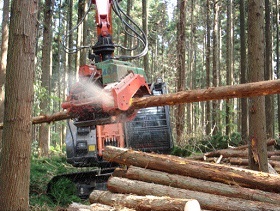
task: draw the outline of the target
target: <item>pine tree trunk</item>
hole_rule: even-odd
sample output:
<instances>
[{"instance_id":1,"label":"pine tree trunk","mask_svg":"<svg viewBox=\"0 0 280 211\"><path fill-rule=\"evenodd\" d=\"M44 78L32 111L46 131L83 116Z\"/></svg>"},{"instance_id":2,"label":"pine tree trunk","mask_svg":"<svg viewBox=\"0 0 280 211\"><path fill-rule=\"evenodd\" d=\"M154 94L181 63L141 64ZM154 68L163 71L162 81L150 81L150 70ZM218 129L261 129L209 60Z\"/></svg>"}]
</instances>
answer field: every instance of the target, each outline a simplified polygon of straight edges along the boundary
<instances>
[{"instance_id":1,"label":"pine tree trunk","mask_svg":"<svg viewBox=\"0 0 280 211\"><path fill-rule=\"evenodd\" d=\"M8 47L9 25L8 27L9 21L9 0L4 0L3 5L2 27L2 31L1 48L1 53L0 80L0 122L3 122L4 106L4 95L5 95L4 91L5 77L6 73L7 57ZM2 135L2 131L0 131L0 150L1 152Z\"/></svg>"},{"instance_id":2,"label":"pine tree trunk","mask_svg":"<svg viewBox=\"0 0 280 211\"><path fill-rule=\"evenodd\" d=\"M188 82L189 80L189 85L188 85L190 89L194 89L193 88L195 84L195 76L194 57L195 46L194 41L195 32L194 13L194 0L191 0L190 13L190 29L192 33L190 33L190 38L188 54L189 66L188 64L189 73L189 77ZM187 126L187 134L190 134L188 135L193 136L194 126L194 118L195 120L194 113L194 106L191 102L190 104L187 104L187 118L186 116L187 123L186 128Z\"/></svg>"},{"instance_id":3,"label":"pine tree trunk","mask_svg":"<svg viewBox=\"0 0 280 211\"><path fill-rule=\"evenodd\" d=\"M0 161L1 166L0 179L0 188L1 192L0 197L1 210L29 210L29 193L30 171L31 143L31 122L33 95L33 80L35 65L35 55L37 20L37 16L38 8L37 1L22 0L20 1L12 1L11 11L9 43L5 92L6 99L5 106L2 155Z\"/></svg>"},{"instance_id":4,"label":"pine tree trunk","mask_svg":"<svg viewBox=\"0 0 280 211\"><path fill-rule=\"evenodd\" d=\"M265 0L265 70L264 79L267 80L273 80L272 59L272 42L271 23L271 6L269 6L273 3L268 0ZM270 95L265 97L265 106L266 126L266 130L267 138L273 138L274 136L274 95Z\"/></svg>"},{"instance_id":5,"label":"pine tree trunk","mask_svg":"<svg viewBox=\"0 0 280 211\"><path fill-rule=\"evenodd\" d=\"M241 44L240 53L240 59L241 75L241 79L240 77L241 84L243 84L247 82L247 62L246 43L246 33L245 24L246 26L245 19L245 4L244 0L240 0L240 46ZM248 104L247 106L248 101L247 98L242 98L241 101L241 134L242 140L246 141L249 134L248 133Z\"/></svg>"},{"instance_id":6,"label":"pine tree trunk","mask_svg":"<svg viewBox=\"0 0 280 211\"><path fill-rule=\"evenodd\" d=\"M85 16L88 9L88 5L87 1L84 1L83 5L82 16L83 17L85 17L83 21L82 28L83 31L82 36L82 46L88 46L88 28L87 26L88 16ZM88 48L87 50L86 48L81 50L80 65L84 65L87 64L87 60Z\"/></svg>"},{"instance_id":7,"label":"pine tree trunk","mask_svg":"<svg viewBox=\"0 0 280 211\"><path fill-rule=\"evenodd\" d=\"M279 10L279 0L276 0L276 21L277 19L276 28L276 48L275 46L276 54L276 72L279 79L280 77L280 57L279 38L279 33L280 33L278 21L280 17L278 10ZM277 97L278 109L278 131L280 131L280 105L280 96L278 93Z\"/></svg>"},{"instance_id":8,"label":"pine tree trunk","mask_svg":"<svg viewBox=\"0 0 280 211\"><path fill-rule=\"evenodd\" d=\"M50 89L50 78L52 70L52 19L53 9L52 0L46 0L43 8L44 12L43 44L42 55L42 74L41 79L42 83L42 87L44 95L43 96L40 103L41 115L44 114L49 114L50 99L49 97L51 92ZM39 129L39 156L47 156L50 144L50 128L48 124L41 124L40 128Z\"/></svg>"},{"instance_id":9,"label":"pine tree trunk","mask_svg":"<svg viewBox=\"0 0 280 211\"><path fill-rule=\"evenodd\" d=\"M264 25L264 0L249 0L248 3L248 63L249 67L248 72L248 78L250 82L260 81L264 80ZM249 99L249 136L248 140L249 150L249 165L251 169L263 171L268 172L267 152L266 139L265 102L265 97L255 97Z\"/></svg>"},{"instance_id":10,"label":"pine tree trunk","mask_svg":"<svg viewBox=\"0 0 280 211\"><path fill-rule=\"evenodd\" d=\"M177 53L178 61L178 86L176 90L181 91L185 90L186 84L185 62L186 44L186 35L185 31L186 23L186 0L183 0L178 2L179 13L178 30L177 43L178 55ZM185 124L185 105L180 105L177 107L176 120L176 128L177 142L178 146L183 144L183 139Z\"/></svg>"},{"instance_id":11,"label":"pine tree trunk","mask_svg":"<svg viewBox=\"0 0 280 211\"><path fill-rule=\"evenodd\" d=\"M210 81L210 53L211 49L210 40L210 29L211 31L210 22L210 0L207 0L206 3L206 56L206 86L209 87L211 86ZM206 123L206 135L210 135L212 126L211 123L211 114L210 107L211 102L209 101L207 102L206 103L206 109L205 113L206 119L205 117Z\"/></svg>"},{"instance_id":12,"label":"pine tree trunk","mask_svg":"<svg viewBox=\"0 0 280 211\"><path fill-rule=\"evenodd\" d=\"M78 48L82 46L83 44L83 24L81 23L78 27L77 31L76 42L76 48ZM83 0L78 0L78 15L77 24L79 24L82 20L82 19L84 12L84 7L85 1ZM79 68L82 64L81 63L82 59L81 58L81 52L79 51L77 51L75 59L75 61L76 69L75 67L76 75L77 75Z\"/></svg>"},{"instance_id":13,"label":"pine tree trunk","mask_svg":"<svg viewBox=\"0 0 280 211\"><path fill-rule=\"evenodd\" d=\"M218 52L217 54L218 49L217 36L218 32L219 14L219 7L218 2L215 2L213 6L214 19L213 26L212 40L213 40L213 64L213 87L217 87L218 85L219 78L218 73L218 64L217 66L218 60ZM212 123L213 135L217 134L218 130L218 123L217 119L219 110L218 107L218 100L217 102L216 100L212 102Z\"/></svg>"},{"instance_id":14,"label":"pine tree trunk","mask_svg":"<svg viewBox=\"0 0 280 211\"><path fill-rule=\"evenodd\" d=\"M75 72L74 59L75 61L74 55L70 53L70 54L67 55L68 59L67 67L67 74L68 76L66 82L68 86L68 88L71 87L74 82L75 76ZM73 26L73 0L69 0L68 10L67 15L67 23L68 23L67 27L67 31L68 31L72 30ZM74 44L73 39L73 33L69 34L67 42L67 45L70 50L73 49Z\"/></svg>"},{"instance_id":15,"label":"pine tree trunk","mask_svg":"<svg viewBox=\"0 0 280 211\"><path fill-rule=\"evenodd\" d=\"M148 31L148 0L142 0L142 27L144 32L147 37L149 36ZM149 65L149 57L148 52L143 58L143 63L145 72L148 76L148 79L150 74Z\"/></svg>"},{"instance_id":16,"label":"pine tree trunk","mask_svg":"<svg viewBox=\"0 0 280 211\"><path fill-rule=\"evenodd\" d=\"M227 85L232 85L233 79L233 35L232 16L232 0L228 0L227 3L227 51L226 55L227 71ZM233 101L231 100L227 100L226 103L226 135L230 135L231 131L231 128L232 114L230 110L233 103Z\"/></svg>"}]
</instances>

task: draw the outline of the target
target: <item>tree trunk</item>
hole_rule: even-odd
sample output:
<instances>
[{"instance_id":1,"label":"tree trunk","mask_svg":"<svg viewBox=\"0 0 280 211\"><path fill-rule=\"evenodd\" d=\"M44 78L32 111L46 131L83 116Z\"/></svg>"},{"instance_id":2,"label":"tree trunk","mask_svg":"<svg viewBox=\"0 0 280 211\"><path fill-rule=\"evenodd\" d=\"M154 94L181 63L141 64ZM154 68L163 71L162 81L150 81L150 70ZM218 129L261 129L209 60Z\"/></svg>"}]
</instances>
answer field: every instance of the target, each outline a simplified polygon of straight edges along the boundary
<instances>
[{"instance_id":1,"label":"tree trunk","mask_svg":"<svg viewBox=\"0 0 280 211\"><path fill-rule=\"evenodd\" d=\"M276 68L277 78L280 78L280 57L279 38L279 32L280 34L278 20L280 19L279 10L279 0L277 0L276 3L276 34L276 48L275 46L276 54ZM280 96L278 93L277 97L278 109L278 131L280 131L280 105Z\"/></svg>"},{"instance_id":2,"label":"tree trunk","mask_svg":"<svg viewBox=\"0 0 280 211\"><path fill-rule=\"evenodd\" d=\"M4 95L5 95L4 91L5 77L6 73L7 57L8 47L9 25L8 27L9 21L9 0L4 0L3 5L2 27L2 32L1 49L1 53L0 80L0 122L3 122L4 106ZM2 140L2 131L0 131L0 150L1 152Z\"/></svg>"},{"instance_id":3,"label":"tree trunk","mask_svg":"<svg viewBox=\"0 0 280 211\"><path fill-rule=\"evenodd\" d=\"M82 34L82 46L88 46L89 41L88 38L88 28L87 24L88 20L88 14L86 17L86 13L88 9L88 2L86 1L84 1L83 6L82 17L84 18L82 26L83 33ZM87 64L88 53L88 49L86 48L85 48L81 50L80 65L84 65Z\"/></svg>"},{"instance_id":4,"label":"tree trunk","mask_svg":"<svg viewBox=\"0 0 280 211\"><path fill-rule=\"evenodd\" d=\"M68 65L67 72L68 77L66 77L66 82L68 86L68 88L71 87L74 82L75 76L75 72L74 61L75 59L73 54L70 53L67 55L68 59L67 67ZM72 30L73 26L73 0L69 0L68 10L67 15L67 23L68 23L67 27L67 31L68 31ZM74 44L73 39L73 35L71 32L68 37L67 44L69 49L73 49Z\"/></svg>"},{"instance_id":5,"label":"tree trunk","mask_svg":"<svg viewBox=\"0 0 280 211\"><path fill-rule=\"evenodd\" d=\"M272 2L268 1L270 0L265 0L265 68L264 79L267 80L273 80L272 59L272 41L271 22L271 8ZM266 130L267 138L273 138L274 136L274 95L270 95L265 97L265 106L266 126Z\"/></svg>"},{"instance_id":6,"label":"tree trunk","mask_svg":"<svg viewBox=\"0 0 280 211\"><path fill-rule=\"evenodd\" d=\"M264 80L264 36L263 32L264 28L264 0L249 0L248 3L248 63L249 67L248 76L250 82L260 81ZM249 165L251 169L258 170L265 172L268 172L267 151L267 147L265 142L266 138L265 103L265 97L255 97L249 99L249 136L248 140L249 150Z\"/></svg>"},{"instance_id":7,"label":"tree trunk","mask_svg":"<svg viewBox=\"0 0 280 211\"><path fill-rule=\"evenodd\" d=\"M110 162L116 162L121 164L130 165L135 165L135 166L173 173L185 176L196 177L196 178L220 182L228 184L237 184L243 187L249 187L255 189L259 189L267 191L271 191L280 192L279 176L273 175L267 173L235 168L228 166L221 165L217 164L213 164L187 159L180 158L175 156L169 156L135 151L123 148L109 147L109 146L105 148L103 156L104 159Z\"/></svg>"},{"instance_id":8,"label":"tree trunk","mask_svg":"<svg viewBox=\"0 0 280 211\"><path fill-rule=\"evenodd\" d=\"M76 47L77 49L83 45L83 27L82 18L84 14L84 7L85 1L83 0L78 0L78 13L77 26L81 21L81 23L78 27L77 32L76 43ZM82 56L80 51L77 51L76 56L76 71L76 75L78 75L79 66L84 65L80 63L84 60L82 60Z\"/></svg>"},{"instance_id":9,"label":"tree trunk","mask_svg":"<svg viewBox=\"0 0 280 211\"><path fill-rule=\"evenodd\" d=\"M10 25L9 45L8 54L5 93L6 98L5 105L2 155L0 161L1 166L0 179L0 188L1 192L0 197L1 210L28 210L29 200L30 163L31 151L31 121L33 94L33 78L35 66L35 55L37 14L38 10L37 5L37 1L22 0L20 1L12 1Z\"/></svg>"},{"instance_id":10,"label":"tree trunk","mask_svg":"<svg viewBox=\"0 0 280 211\"><path fill-rule=\"evenodd\" d=\"M210 22L210 0L207 0L206 3L206 65L205 63L206 69L206 84L207 88L211 86L210 81L210 53L211 49L210 40L210 29L211 31ZM205 111L206 119L206 135L210 135L211 131L211 125L210 118L211 120L210 105L210 101L209 101L207 102L206 103L206 113Z\"/></svg>"},{"instance_id":11,"label":"tree trunk","mask_svg":"<svg viewBox=\"0 0 280 211\"><path fill-rule=\"evenodd\" d=\"M216 2L215 0L213 7L214 18L213 27L212 37L213 43L213 55L212 59L213 67L213 87L218 87L219 78L218 69L218 43L217 38L219 23L219 2ZM213 135L217 134L218 132L218 114L219 110L218 105L218 101L214 100L212 103L212 125Z\"/></svg>"},{"instance_id":12,"label":"tree trunk","mask_svg":"<svg viewBox=\"0 0 280 211\"><path fill-rule=\"evenodd\" d=\"M232 0L228 0L227 3L227 28L226 49L226 59L227 79L227 85L232 85L233 83L233 33L232 14ZM226 102L226 135L230 135L232 128L231 130L231 125L233 117L232 116L231 107L234 101L228 100Z\"/></svg>"},{"instance_id":13,"label":"tree trunk","mask_svg":"<svg viewBox=\"0 0 280 211\"><path fill-rule=\"evenodd\" d=\"M142 25L143 31L147 37L149 36L148 33L148 0L142 0ZM150 74L149 65L149 57L148 52L143 58L143 63L145 72L148 76L148 79Z\"/></svg>"},{"instance_id":14,"label":"tree trunk","mask_svg":"<svg viewBox=\"0 0 280 211\"><path fill-rule=\"evenodd\" d=\"M182 0L178 2L179 13L178 28L177 44L178 54L177 53L178 61L178 85L177 90L180 91L184 91L186 87L185 57L186 51L186 34L185 30L186 26L186 0ZM177 143L180 147L181 146L183 145L183 139L185 124L185 105L181 104L183 105L178 105L177 109L176 118L176 127Z\"/></svg>"},{"instance_id":15,"label":"tree trunk","mask_svg":"<svg viewBox=\"0 0 280 211\"><path fill-rule=\"evenodd\" d=\"M243 84L247 82L247 62L246 43L246 34L245 11L245 5L244 0L240 0L240 46L241 44L240 53L240 69L241 73L240 80L241 84ZM249 137L248 130L248 111L247 107L248 107L247 103L247 98L242 98L241 101L241 136L243 141L247 140L248 135Z\"/></svg>"},{"instance_id":16,"label":"tree trunk","mask_svg":"<svg viewBox=\"0 0 280 211\"><path fill-rule=\"evenodd\" d=\"M192 211L200 211L199 203L195 200L191 199L185 199L165 197L159 197L150 195L146 196L131 195L131 194L127 195L123 194L115 194L108 191L102 191L96 190L91 193L89 198L91 203L99 203L111 206L115 206L126 207L134 209L138 211L146 211L150 210L157 211L184 211L184 209L193 205Z\"/></svg>"},{"instance_id":17,"label":"tree trunk","mask_svg":"<svg viewBox=\"0 0 280 211\"><path fill-rule=\"evenodd\" d=\"M196 27L194 14L195 12L195 0L191 0L190 13L190 29L192 33L190 33L190 41L188 53L188 57L189 63L188 68L190 73L189 80L190 81L189 86L190 89L194 89L192 88L195 87L196 80L195 71L196 71L195 64L195 51L196 47L195 45ZM196 118L194 113L195 111L194 106L195 106L192 102L191 104L187 104L187 123L186 128L187 126L187 134L190 134L188 135L192 136L194 135L195 125L195 120Z\"/></svg>"},{"instance_id":18,"label":"tree trunk","mask_svg":"<svg viewBox=\"0 0 280 211\"><path fill-rule=\"evenodd\" d=\"M181 189L157 184L142 182L143 181L130 180L125 178L111 177L108 181L108 189L113 192L128 194L146 195L163 196L167 196L175 198L189 198L196 199L200 204L203 209L219 210L230 211L251 211L268 210L275 211L280 210L279 204L277 205L261 202L250 201L236 198L232 199L232 198L205 193L188 190Z\"/></svg>"},{"instance_id":19,"label":"tree trunk","mask_svg":"<svg viewBox=\"0 0 280 211\"><path fill-rule=\"evenodd\" d=\"M50 78L52 70L52 43L51 45L52 39L52 21L53 9L52 0L46 0L44 6L43 11L44 9L43 37L42 60L42 74L41 78L42 84L41 84L43 91L44 94L42 98L40 103L41 115L49 113L50 99L49 97L51 92L50 89ZM48 124L41 124L39 131L39 156L48 156L48 152L50 144L50 128Z\"/></svg>"}]
</instances>

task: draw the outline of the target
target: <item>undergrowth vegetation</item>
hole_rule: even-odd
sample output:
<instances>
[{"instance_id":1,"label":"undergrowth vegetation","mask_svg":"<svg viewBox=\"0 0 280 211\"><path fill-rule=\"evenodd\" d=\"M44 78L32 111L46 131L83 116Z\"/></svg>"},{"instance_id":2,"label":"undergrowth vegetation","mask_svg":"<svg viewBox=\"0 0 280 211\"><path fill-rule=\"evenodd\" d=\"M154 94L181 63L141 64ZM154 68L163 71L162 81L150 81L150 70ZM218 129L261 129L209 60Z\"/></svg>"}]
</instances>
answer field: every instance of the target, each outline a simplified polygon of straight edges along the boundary
<instances>
[{"instance_id":1,"label":"undergrowth vegetation","mask_svg":"<svg viewBox=\"0 0 280 211\"><path fill-rule=\"evenodd\" d=\"M72 182L65 179L56 184L51 194L47 195L47 186L50 180L55 176L62 174L79 171L80 170L69 165L66 162L66 156L62 154L59 155L53 155L48 158L40 158L32 157L31 167L30 186L30 210L36 211L37 210L56 210L56 207L61 206L66 206L72 202L79 202L80 200L75 194L75 187Z\"/></svg>"}]
</instances>

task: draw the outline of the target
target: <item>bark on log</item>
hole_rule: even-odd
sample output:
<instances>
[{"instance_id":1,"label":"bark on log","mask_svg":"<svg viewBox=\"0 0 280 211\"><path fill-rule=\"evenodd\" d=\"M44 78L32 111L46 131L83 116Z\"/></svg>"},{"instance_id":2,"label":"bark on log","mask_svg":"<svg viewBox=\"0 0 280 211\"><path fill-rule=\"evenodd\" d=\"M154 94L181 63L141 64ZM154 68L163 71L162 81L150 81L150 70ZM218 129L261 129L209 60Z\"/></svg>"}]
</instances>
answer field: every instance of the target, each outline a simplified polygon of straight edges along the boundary
<instances>
[{"instance_id":1,"label":"bark on log","mask_svg":"<svg viewBox=\"0 0 280 211\"><path fill-rule=\"evenodd\" d=\"M184 91L179 92L160 96L153 96L133 99L132 104L133 108L142 108L155 106L172 105L187 103L204 101L237 98L251 97L256 96L260 96L280 93L280 79L278 80L263 81L257 82L230 86L216 87L210 87L207 89L192 90Z\"/></svg>"},{"instance_id":2,"label":"bark on log","mask_svg":"<svg viewBox=\"0 0 280 211\"><path fill-rule=\"evenodd\" d=\"M280 206L268 203L252 201L241 199L235 198L233 199L228 197L215 195L206 193L193 191L170 187L168 186L143 182L135 180L130 180L125 178L111 177L108 181L108 189L113 192L128 194L144 195L167 196L174 198L192 198L197 200L200 204L203 209L217 210L228 211L257 211L261 210L272 211L280 211Z\"/></svg>"},{"instance_id":3,"label":"bark on log","mask_svg":"<svg viewBox=\"0 0 280 211\"><path fill-rule=\"evenodd\" d=\"M169 155L171 156L143 152L109 146L106 147L103 155L104 159L110 162L115 162L129 166L132 165L144 168L148 168L154 170L164 171L169 173L173 173L185 176L188 176L206 180L215 181L224 183L229 184L235 184L239 185L243 187L247 187L255 189L259 189L272 192L280 192L280 176L272 175L267 173L244 169L223 165L219 164L215 164L191 160L178 157Z\"/></svg>"},{"instance_id":4,"label":"bark on log","mask_svg":"<svg viewBox=\"0 0 280 211\"><path fill-rule=\"evenodd\" d=\"M104 191L94 190L90 195L89 199L91 203L98 203L105 204L111 206L117 206L126 207L134 209L138 211L183 211L188 208L192 208L191 211L200 211L200 206L197 200L191 199L185 199L165 197L163 196L161 197L148 195L146 196L142 196L127 194L118 194L112 193L108 191Z\"/></svg>"},{"instance_id":5,"label":"bark on log","mask_svg":"<svg viewBox=\"0 0 280 211\"><path fill-rule=\"evenodd\" d=\"M43 115L35 117L32 118L32 124L50 123L52 122L64 120L69 119L72 117L65 111L60 111L62 112L58 112L51 115ZM3 129L3 123L0 123L0 129Z\"/></svg>"},{"instance_id":6,"label":"bark on log","mask_svg":"<svg viewBox=\"0 0 280 211\"><path fill-rule=\"evenodd\" d=\"M276 204L280 205L280 194L262 191L253 189L245 188L238 186L233 186L220 183L216 182L207 181L190 177L183 176L175 174L171 174L163 172L141 168L140 167L130 166L124 176L129 179L137 180L146 182L159 184L173 187L178 188L196 191L213 194L225 196L235 198L240 198L244 199L264 202Z\"/></svg>"}]
</instances>

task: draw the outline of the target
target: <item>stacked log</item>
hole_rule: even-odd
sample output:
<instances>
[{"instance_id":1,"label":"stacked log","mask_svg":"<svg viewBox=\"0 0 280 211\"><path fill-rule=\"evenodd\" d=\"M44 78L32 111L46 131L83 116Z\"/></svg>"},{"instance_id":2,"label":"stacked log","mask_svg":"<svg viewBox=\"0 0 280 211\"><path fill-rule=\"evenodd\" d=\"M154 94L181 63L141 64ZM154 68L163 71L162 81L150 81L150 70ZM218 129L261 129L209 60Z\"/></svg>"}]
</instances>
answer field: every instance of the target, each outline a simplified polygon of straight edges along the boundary
<instances>
[{"instance_id":1,"label":"stacked log","mask_svg":"<svg viewBox=\"0 0 280 211\"><path fill-rule=\"evenodd\" d=\"M134 209L130 209L125 207L114 207L103 204L97 203L93 203L90 205L85 205L77 203L72 203L67 209L67 211L135 211Z\"/></svg>"},{"instance_id":2,"label":"stacked log","mask_svg":"<svg viewBox=\"0 0 280 211\"><path fill-rule=\"evenodd\" d=\"M213 159L211 158L218 158L221 156L224 158L229 158L236 157L247 158L248 156L248 145L241 145L243 146L229 148L227 149L216 150L214 151L208 152L202 155L190 157L192 158L190 159L207 161L212 161ZM279 156L280 158L280 151L269 151L268 154L268 158L273 157L277 159ZM274 139L270 139L268 140L267 141L267 146L273 146L276 144L276 140Z\"/></svg>"},{"instance_id":3,"label":"stacked log","mask_svg":"<svg viewBox=\"0 0 280 211\"><path fill-rule=\"evenodd\" d=\"M208 162L221 163L228 164L244 168L248 168L249 163L248 160L248 147L247 145L243 145L238 147L219 150L214 151L205 153L205 154L198 156L191 157L191 159L204 161ZM280 153L279 149L274 151L268 151L268 155L269 169L270 173L280 173ZM273 146L277 143L275 139L271 139L267 141L267 146Z\"/></svg>"},{"instance_id":4,"label":"stacked log","mask_svg":"<svg viewBox=\"0 0 280 211\"><path fill-rule=\"evenodd\" d=\"M213 210L247 210L280 210L280 176L271 174L244 169L220 164L216 164L200 161L181 158L174 156L140 152L127 149L112 147L106 147L104 154L104 159L111 162L116 162L127 166L128 170L117 170L109 180L107 186L108 190L110 194L124 194L127 198L127 194L132 194L135 199L140 196L145 197L151 195L158 197L168 197L172 199L186 199L192 201L191 199L198 201L202 209ZM122 206L137 210L138 209L130 207L123 197L117 203L123 202ZM108 202L95 200L91 202L102 203L112 206L114 204L108 204L115 199ZM166 199L167 204L173 204ZM159 210L164 210L162 206ZM156 209L146 209L150 211ZM138 210L145 210L144 208ZM148 204L147 202L142 204Z\"/></svg>"},{"instance_id":5,"label":"stacked log","mask_svg":"<svg viewBox=\"0 0 280 211\"><path fill-rule=\"evenodd\" d=\"M116 207L120 206L123 207L133 208L134 210L145 211L153 210L154 211L163 211L161 210L169 211L173 210L174 211L189 210L190 206L192 211L196 211L200 210L200 206L197 200L192 199L172 198L164 196L160 197L146 194L146 196L134 195L130 194L130 192L127 194L118 194L112 193L108 191L102 191L94 190L90 196L90 202L95 203L97 202L103 204ZM117 177L111 177L114 178L119 178Z\"/></svg>"}]
</instances>

